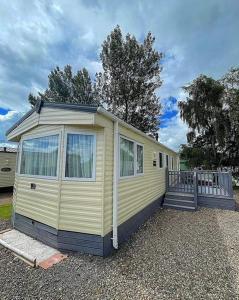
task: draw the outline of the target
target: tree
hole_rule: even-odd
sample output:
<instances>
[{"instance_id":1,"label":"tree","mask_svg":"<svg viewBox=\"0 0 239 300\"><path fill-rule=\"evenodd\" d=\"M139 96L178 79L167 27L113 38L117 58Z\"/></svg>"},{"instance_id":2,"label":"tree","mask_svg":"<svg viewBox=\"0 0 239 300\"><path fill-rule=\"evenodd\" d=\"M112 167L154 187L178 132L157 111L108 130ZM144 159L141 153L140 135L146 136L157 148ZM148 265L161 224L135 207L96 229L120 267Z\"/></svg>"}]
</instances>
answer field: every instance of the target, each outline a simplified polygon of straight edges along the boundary
<instances>
[{"instance_id":1,"label":"tree","mask_svg":"<svg viewBox=\"0 0 239 300\"><path fill-rule=\"evenodd\" d=\"M103 69L102 73L97 74L95 88L98 101L106 105L107 109L126 122L145 132L155 135L158 129L160 109L159 99L154 91L161 86L162 82L160 78L161 67L160 61L163 55L153 48L155 38L149 32L142 44L137 41L135 37L129 34L124 38L118 25L111 33L103 43L102 47L102 51L100 55L102 63Z\"/></svg>"},{"instance_id":2,"label":"tree","mask_svg":"<svg viewBox=\"0 0 239 300\"><path fill-rule=\"evenodd\" d=\"M190 84L183 89L188 93L187 99L179 102L181 118L188 124L190 130L187 136L189 151L193 151L199 149L204 156L204 164L212 167L225 166L237 166L239 158L239 85L239 68L234 68L229 71L222 79L218 80L202 75L197 78Z\"/></svg>"},{"instance_id":3,"label":"tree","mask_svg":"<svg viewBox=\"0 0 239 300\"><path fill-rule=\"evenodd\" d=\"M188 142L193 144L198 147L209 147L213 149L213 160L217 161L217 152L216 147L219 142L222 143L224 135L224 128L221 124L222 115L221 114L223 104L221 100L224 90L223 86L215 80L206 76L201 75L190 84L183 89L188 93L187 101L179 101L181 117L189 126L190 130L187 136Z\"/></svg>"},{"instance_id":4,"label":"tree","mask_svg":"<svg viewBox=\"0 0 239 300\"><path fill-rule=\"evenodd\" d=\"M33 96L32 94L29 94L28 101L34 106L38 100L44 100L48 102L66 103L81 104L96 104L94 100L94 95L92 83L88 71L84 68L76 73L74 76L72 72L72 68L70 65L66 65L63 70L58 67L51 71L48 77L48 88L42 93L39 92L37 96Z\"/></svg>"},{"instance_id":5,"label":"tree","mask_svg":"<svg viewBox=\"0 0 239 300\"><path fill-rule=\"evenodd\" d=\"M181 146L179 151L180 159L188 161L187 162L187 166L191 169L193 169L199 167L203 167L206 169L211 169L215 168L215 166L212 162L212 149L210 148L202 147L198 147L194 145L188 144L190 145L181 145Z\"/></svg>"},{"instance_id":6,"label":"tree","mask_svg":"<svg viewBox=\"0 0 239 300\"><path fill-rule=\"evenodd\" d=\"M224 152L227 158L231 163L233 165L238 165L239 157L239 68L231 68L227 74L220 80L223 85L225 89L224 96L223 94L224 110L225 121L226 127L225 125L226 130L225 139L225 148Z\"/></svg>"}]
</instances>

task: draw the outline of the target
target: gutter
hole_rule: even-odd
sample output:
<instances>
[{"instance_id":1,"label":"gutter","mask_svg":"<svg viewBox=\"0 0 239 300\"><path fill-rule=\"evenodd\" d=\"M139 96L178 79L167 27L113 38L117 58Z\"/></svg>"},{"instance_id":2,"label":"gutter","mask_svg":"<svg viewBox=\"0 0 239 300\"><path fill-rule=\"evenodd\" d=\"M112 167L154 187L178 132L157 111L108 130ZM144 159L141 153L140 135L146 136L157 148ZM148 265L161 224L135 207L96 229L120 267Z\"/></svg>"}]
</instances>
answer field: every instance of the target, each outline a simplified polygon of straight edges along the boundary
<instances>
[{"instance_id":1,"label":"gutter","mask_svg":"<svg viewBox=\"0 0 239 300\"><path fill-rule=\"evenodd\" d=\"M113 238L112 236L113 243L113 247L118 250L118 185L119 177L118 179L119 173L119 136L118 121L114 121L114 162L113 167L114 165L113 174Z\"/></svg>"}]
</instances>

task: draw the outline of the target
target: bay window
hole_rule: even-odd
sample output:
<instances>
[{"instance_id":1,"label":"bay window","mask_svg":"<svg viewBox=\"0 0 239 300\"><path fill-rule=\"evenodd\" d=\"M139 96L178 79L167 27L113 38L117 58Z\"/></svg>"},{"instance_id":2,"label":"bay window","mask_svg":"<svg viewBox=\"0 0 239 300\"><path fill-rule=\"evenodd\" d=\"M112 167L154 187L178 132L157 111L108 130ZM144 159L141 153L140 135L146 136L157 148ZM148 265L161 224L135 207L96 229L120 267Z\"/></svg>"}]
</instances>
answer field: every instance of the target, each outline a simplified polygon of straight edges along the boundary
<instances>
[{"instance_id":1,"label":"bay window","mask_svg":"<svg viewBox=\"0 0 239 300\"><path fill-rule=\"evenodd\" d=\"M143 174L143 146L133 141L126 138L120 137L120 177L133 176L141 174Z\"/></svg>"},{"instance_id":2,"label":"bay window","mask_svg":"<svg viewBox=\"0 0 239 300\"><path fill-rule=\"evenodd\" d=\"M59 135L52 135L43 137L28 139L22 141L21 152L20 174L27 175L39 176L56 177L57 175L58 150Z\"/></svg>"},{"instance_id":3,"label":"bay window","mask_svg":"<svg viewBox=\"0 0 239 300\"><path fill-rule=\"evenodd\" d=\"M93 179L95 175L95 135L91 134L71 133L67 133L66 150L65 174L66 179L67 178L91 179Z\"/></svg>"}]
</instances>

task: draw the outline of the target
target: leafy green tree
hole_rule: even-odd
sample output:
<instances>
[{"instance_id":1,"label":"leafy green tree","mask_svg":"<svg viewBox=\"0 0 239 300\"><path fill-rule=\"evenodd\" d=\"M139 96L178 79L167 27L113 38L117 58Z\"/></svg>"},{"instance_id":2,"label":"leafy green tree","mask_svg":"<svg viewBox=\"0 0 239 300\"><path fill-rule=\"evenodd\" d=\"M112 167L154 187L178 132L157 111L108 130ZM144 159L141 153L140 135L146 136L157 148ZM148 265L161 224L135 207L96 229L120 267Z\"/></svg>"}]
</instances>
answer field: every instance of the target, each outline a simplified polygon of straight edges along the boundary
<instances>
[{"instance_id":1,"label":"leafy green tree","mask_svg":"<svg viewBox=\"0 0 239 300\"><path fill-rule=\"evenodd\" d=\"M202 75L197 78L190 84L183 89L188 93L187 99L179 102L181 117L188 125L190 130L187 136L189 151L194 152L200 150L201 158L204 154L204 165L217 167L220 166L238 166L239 156L239 83L239 68L232 68L221 80L216 80L212 78Z\"/></svg>"},{"instance_id":2,"label":"leafy green tree","mask_svg":"<svg viewBox=\"0 0 239 300\"><path fill-rule=\"evenodd\" d=\"M194 145L181 145L179 152L180 158L180 159L188 161L187 162L187 166L191 169L197 168L198 167L202 167L205 169L213 169L217 167L215 163L214 165L213 158L213 156L212 149L204 147L198 147Z\"/></svg>"},{"instance_id":3,"label":"leafy green tree","mask_svg":"<svg viewBox=\"0 0 239 300\"><path fill-rule=\"evenodd\" d=\"M226 73L221 80L221 82L224 86L225 90L223 97L225 122L224 120L226 130L225 139L225 145L224 154L228 161L234 166L239 165L239 68L231 68L228 73Z\"/></svg>"},{"instance_id":4,"label":"leafy green tree","mask_svg":"<svg viewBox=\"0 0 239 300\"><path fill-rule=\"evenodd\" d=\"M93 88L91 80L88 71L84 68L76 73L74 76L72 72L72 68L70 65L66 65L63 70L58 67L51 71L48 77L48 88L42 93L39 92L37 96L34 96L30 93L28 99L33 106L39 100L44 100L48 102L66 103L81 104L89 104L87 105L95 104Z\"/></svg>"},{"instance_id":5,"label":"leafy green tree","mask_svg":"<svg viewBox=\"0 0 239 300\"><path fill-rule=\"evenodd\" d=\"M138 42L135 37L129 34L124 38L118 25L111 33L103 43L102 47L102 51L100 55L102 63L103 69L102 73L97 74L95 88L98 101L106 105L107 109L128 123L145 132L155 135L158 129L159 122L160 106L159 99L155 92L157 88L161 87L162 82L160 78L161 67L160 62L163 54L155 50L153 46L155 39L150 32L142 43Z\"/></svg>"}]
</instances>

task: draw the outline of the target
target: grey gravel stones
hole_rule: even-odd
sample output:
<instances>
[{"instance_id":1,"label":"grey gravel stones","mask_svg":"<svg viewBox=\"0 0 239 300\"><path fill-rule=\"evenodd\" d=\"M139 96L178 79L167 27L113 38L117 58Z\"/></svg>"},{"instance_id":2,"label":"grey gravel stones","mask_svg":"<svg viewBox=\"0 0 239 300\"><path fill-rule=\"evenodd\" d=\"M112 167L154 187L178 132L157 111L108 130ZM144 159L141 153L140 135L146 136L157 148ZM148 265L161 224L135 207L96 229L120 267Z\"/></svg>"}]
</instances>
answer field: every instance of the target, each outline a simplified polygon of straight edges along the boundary
<instances>
[{"instance_id":1,"label":"grey gravel stones","mask_svg":"<svg viewBox=\"0 0 239 300\"><path fill-rule=\"evenodd\" d=\"M239 299L238 289L239 275L239 212L208 209L201 209L196 212L187 212L171 210L162 210L158 212L147 222L141 228L132 238L110 257L104 259L88 255L70 254L69 258L46 271L39 269L33 269L17 259L7 250L0 247L0 299L109 299Z\"/></svg>"}]
</instances>

